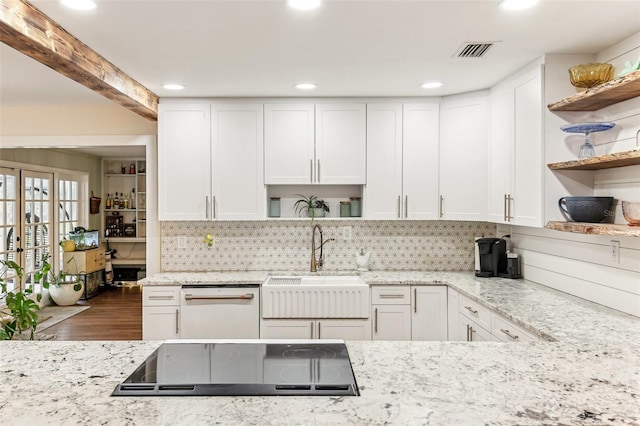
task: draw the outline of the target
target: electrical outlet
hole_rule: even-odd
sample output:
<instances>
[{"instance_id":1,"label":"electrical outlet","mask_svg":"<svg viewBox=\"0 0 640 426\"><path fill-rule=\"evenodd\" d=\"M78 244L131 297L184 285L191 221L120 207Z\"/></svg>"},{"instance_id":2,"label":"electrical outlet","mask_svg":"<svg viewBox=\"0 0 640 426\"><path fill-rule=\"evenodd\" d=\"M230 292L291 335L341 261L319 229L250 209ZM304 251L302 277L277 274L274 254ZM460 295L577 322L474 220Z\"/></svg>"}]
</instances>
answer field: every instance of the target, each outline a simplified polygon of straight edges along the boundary
<instances>
[{"instance_id":1,"label":"electrical outlet","mask_svg":"<svg viewBox=\"0 0 640 426\"><path fill-rule=\"evenodd\" d=\"M187 247L187 245L186 236L178 236L177 239L177 244L179 249L186 249Z\"/></svg>"},{"instance_id":2,"label":"electrical outlet","mask_svg":"<svg viewBox=\"0 0 640 426\"><path fill-rule=\"evenodd\" d=\"M348 241L352 239L352 227L350 226L343 226L342 229L342 240Z\"/></svg>"},{"instance_id":3,"label":"electrical outlet","mask_svg":"<svg viewBox=\"0 0 640 426\"><path fill-rule=\"evenodd\" d=\"M620 260L620 243L619 241L611 240L610 249L611 261L612 263L619 264Z\"/></svg>"}]
</instances>

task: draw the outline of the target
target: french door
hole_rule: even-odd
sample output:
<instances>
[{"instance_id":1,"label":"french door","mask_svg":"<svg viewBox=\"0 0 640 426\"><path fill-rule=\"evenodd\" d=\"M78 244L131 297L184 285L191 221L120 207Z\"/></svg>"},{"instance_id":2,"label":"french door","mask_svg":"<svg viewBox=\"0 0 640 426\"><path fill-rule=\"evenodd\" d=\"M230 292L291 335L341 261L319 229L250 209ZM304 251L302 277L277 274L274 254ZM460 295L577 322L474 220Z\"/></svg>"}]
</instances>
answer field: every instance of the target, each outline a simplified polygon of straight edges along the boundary
<instances>
[{"instance_id":1,"label":"french door","mask_svg":"<svg viewBox=\"0 0 640 426\"><path fill-rule=\"evenodd\" d=\"M5 278L8 284L7 290L23 290L27 286L34 284L33 292L41 292L40 288L35 285L34 274L41 269L43 256L48 253L53 253L52 248L54 238L53 197L53 174L26 170L0 168L0 180L2 184L0 190L0 236L2 240L0 244L0 256L5 260L12 260L19 264L25 271L21 282L9 272Z\"/></svg>"}]
</instances>

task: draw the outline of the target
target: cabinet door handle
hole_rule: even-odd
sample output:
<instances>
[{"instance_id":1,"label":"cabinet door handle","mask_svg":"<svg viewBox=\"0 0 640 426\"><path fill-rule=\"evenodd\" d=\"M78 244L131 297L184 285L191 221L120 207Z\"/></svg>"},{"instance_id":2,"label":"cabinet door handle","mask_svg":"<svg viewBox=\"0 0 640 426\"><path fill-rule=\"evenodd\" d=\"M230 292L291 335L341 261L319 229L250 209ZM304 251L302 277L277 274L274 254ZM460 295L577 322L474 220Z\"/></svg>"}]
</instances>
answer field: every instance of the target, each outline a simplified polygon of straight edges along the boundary
<instances>
[{"instance_id":1,"label":"cabinet door handle","mask_svg":"<svg viewBox=\"0 0 640 426\"><path fill-rule=\"evenodd\" d=\"M179 333L179 309L176 309L176 313L175 330L175 334L178 335Z\"/></svg>"},{"instance_id":2,"label":"cabinet door handle","mask_svg":"<svg viewBox=\"0 0 640 426\"><path fill-rule=\"evenodd\" d=\"M380 300L381 299L400 299L404 298L404 295L402 294L383 294L379 295Z\"/></svg>"},{"instance_id":3,"label":"cabinet door handle","mask_svg":"<svg viewBox=\"0 0 640 426\"><path fill-rule=\"evenodd\" d=\"M216 196L213 196L212 201L212 218L215 219L217 218L216 205Z\"/></svg>"},{"instance_id":4,"label":"cabinet door handle","mask_svg":"<svg viewBox=\"0 0 640 426\"><path fill-rule=\"evenodd\" d=\"M209 195L205 196L205 217L208 221L209 218Z\"/></svg>"},{"instance_id":5,"label":"cabinet door handle","mask_svg":"<svg viewBox=\"0 0 640 426\"><path fill-rule=\"evenodd\" d=\"M318 322L318 339L321 339L321 324L322 323Z\"/></svg>"},{"instance_id":6,"label":"cabinet door handle","mask_svg":"<svg viewBox=\"0 0 640 426\"><path fill-rule=\"evenodd\" d=\"M408 218L408 195L405 195L405 204L404 215L405 219Z\"/></svg>"},{"instance_id":7,"label":"cabinet door handle","mask_svg":"<svg viewBox=\"0 0 640 426\"><path fill-rule=\"evenodd\" d=\"M443 209L444 207L444 198L441 194L440 196L439 211L439 216L441 219L444 215Z\"/></svg>"},{"instance_id":8,"label":"cabinet door handle","mask_svg":"<svg viewBox=\"0 0 640 426\"><path fill-rule=\"evenodd\" d=\"M313 183L313 177L314 173L313 166L313 159L310 159L310 183Z\"/></svg>"},{"instance_id":9,"label":"cabinet door handle","mask_svg":"<svg viewBox=\"0 0 640 426\"><path fill-rule=\"evenodd\" d=\"M170 295L149 295L148 298L150 300L173 300L174 298L174 296Z\"/></svg>"},{"instance_id":10,"label":"cabinet door handle","mask_svg":"<svg viewBox=\"0 0 640 426\"><path fill-rule=\"evenodd\" d=\"M507 202L508 204L507 198L507 194L503 194L503 221L507 222Z\"/></svg>"},{"instance_id":11,"label":"cabinet door handle","mask_svg":"<svg viewBox=\"0 0 640 426\"><path fill-rule=\"evenodd\" d=\"M516 335L512 335L509 331L510 330L500 329L501 333L502 332L509 337L514 340L518 340L519 338L520 337Z\"/></svg>"},{"instance_id":12,"label":"cabinet door handle","mask_svg":"<svg viewBox=\"0 0 640 426\"><path fill-rule=\"evenodd\" d=\"M473 314L476 315L478 314L478 310L474 310L470 307L469 306L465 306L465 310L466 309Z\"/></svg>"},{"instance_id":13,"label":"cabinet door handle","mask_svg":"<svg viewBox=\"0 0 640 426\"><path fill-rule=\"evenodd\" d=\"M321 174L320 161L318 158L317 163L317 183L320 183L321 179Z\"/></svg>"},{"instance_id":14,"label":"cabinet door handle","mask_svg":"<svg viewBox=\"0 0 640 426\"><path fill-rule=\"evenodd\" d=\"M417 313L417 288L414 288L414 313Z\"/></svg>"},{"instance_id":15,"label":"cabinet door handle","mask_svg":"<svg viewBox=\"0 0 640 426\"><path fill-rule=\"evenodd\" d=\"M314 337L314 325L312 321L310 324L311 335L311 339L315 338Z\"/></svg>"},{"instance_id":16,"label":"cabinet door handle","mask_svg":"<svg viewBox=\"0 0 640 426\"><path fill-rule=\"evenodd\" d=\"M378 334L378 308L375 308L374 313L374 333Z\"/></svg>"},{"instance_id":17,"label":"cabinet door handle","mask_svg":"<svg viewBox=\"0 0 640 426\"><path fill-rule=\"evenodd\" d=\"M512 221L513 219L513 217L511 213L511 205L514 199L512 198L510 194L507 194L507 219L508 221Z\"/></svg>"},{"instance_id":18,"label":"cabinet door handle","mask_svg":"<svg viewBox=\"0 0 640 426\"><path fill-rule=\"evenodd\" d=\"M240 295L232 295L210 296L195 296L191 294L185 294L184 298L188 301L191 300L250 300L254 298L254 294L250 293Z\"/></svg>"},{"instance_id":19,"label":"cabinet door handle","mask_svg":"<svg viewBox=\"0 0 640 426\"><path fill-rule=\"evenodd\" d=\"M398 195L397 202L397 218L400 219L401 217L401 195Z\"/></svg>"},{"instance_id":20,"label":"cabinet door handle","mask_svg":"<svg viewBox=\"0 0 640 426\"><path fill-rule=\"evenodd\" d=\"M473 333L477 332L472 328L474 327L470 326L469 325L470 336L469 341L472 342L473 340Z\"/></svg>"}]
</instances>

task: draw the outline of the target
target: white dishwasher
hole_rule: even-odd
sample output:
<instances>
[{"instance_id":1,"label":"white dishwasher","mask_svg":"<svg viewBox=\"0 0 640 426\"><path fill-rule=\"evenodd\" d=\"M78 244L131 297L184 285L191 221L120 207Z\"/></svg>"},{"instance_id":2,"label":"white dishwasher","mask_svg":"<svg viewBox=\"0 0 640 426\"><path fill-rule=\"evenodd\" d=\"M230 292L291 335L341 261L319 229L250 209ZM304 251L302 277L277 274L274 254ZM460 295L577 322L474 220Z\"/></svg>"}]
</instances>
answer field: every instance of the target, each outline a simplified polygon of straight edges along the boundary
<instances>
[{"instance_id":1,"label":"white dishwasher","mask_svg":"<svg viewBox=\"0 0 640 426\"><path fill-rule=\"evenodd\" d=\"M183 285L181 290L180 305L180 338L195 339L203 338L220 339L259 339L260 317L260 284L217 284L215 285Z\"/></svg>"}]
</instances>

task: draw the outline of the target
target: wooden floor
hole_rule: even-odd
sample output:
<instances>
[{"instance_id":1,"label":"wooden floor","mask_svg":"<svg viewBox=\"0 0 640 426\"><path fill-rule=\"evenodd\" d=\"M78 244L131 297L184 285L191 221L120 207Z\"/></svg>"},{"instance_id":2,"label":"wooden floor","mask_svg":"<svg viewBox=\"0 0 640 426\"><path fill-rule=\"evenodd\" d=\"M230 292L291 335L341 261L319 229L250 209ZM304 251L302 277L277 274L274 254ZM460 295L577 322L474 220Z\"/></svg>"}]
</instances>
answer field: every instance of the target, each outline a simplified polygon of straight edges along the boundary
<instances>
[{"instance_id":1,"label":"wooden floor","mask_svg":"<svg viewBox=\"0 0 640 426\"><path fill-rule=\"evenodd\" d=\"M142 291L140 286L135 287L109 287L102 293L86 301L81 301L77 303L92 307L51 327L46 329L43 333L56 335L55 340L142 340Z\"/></svg>"}]
</instances>

